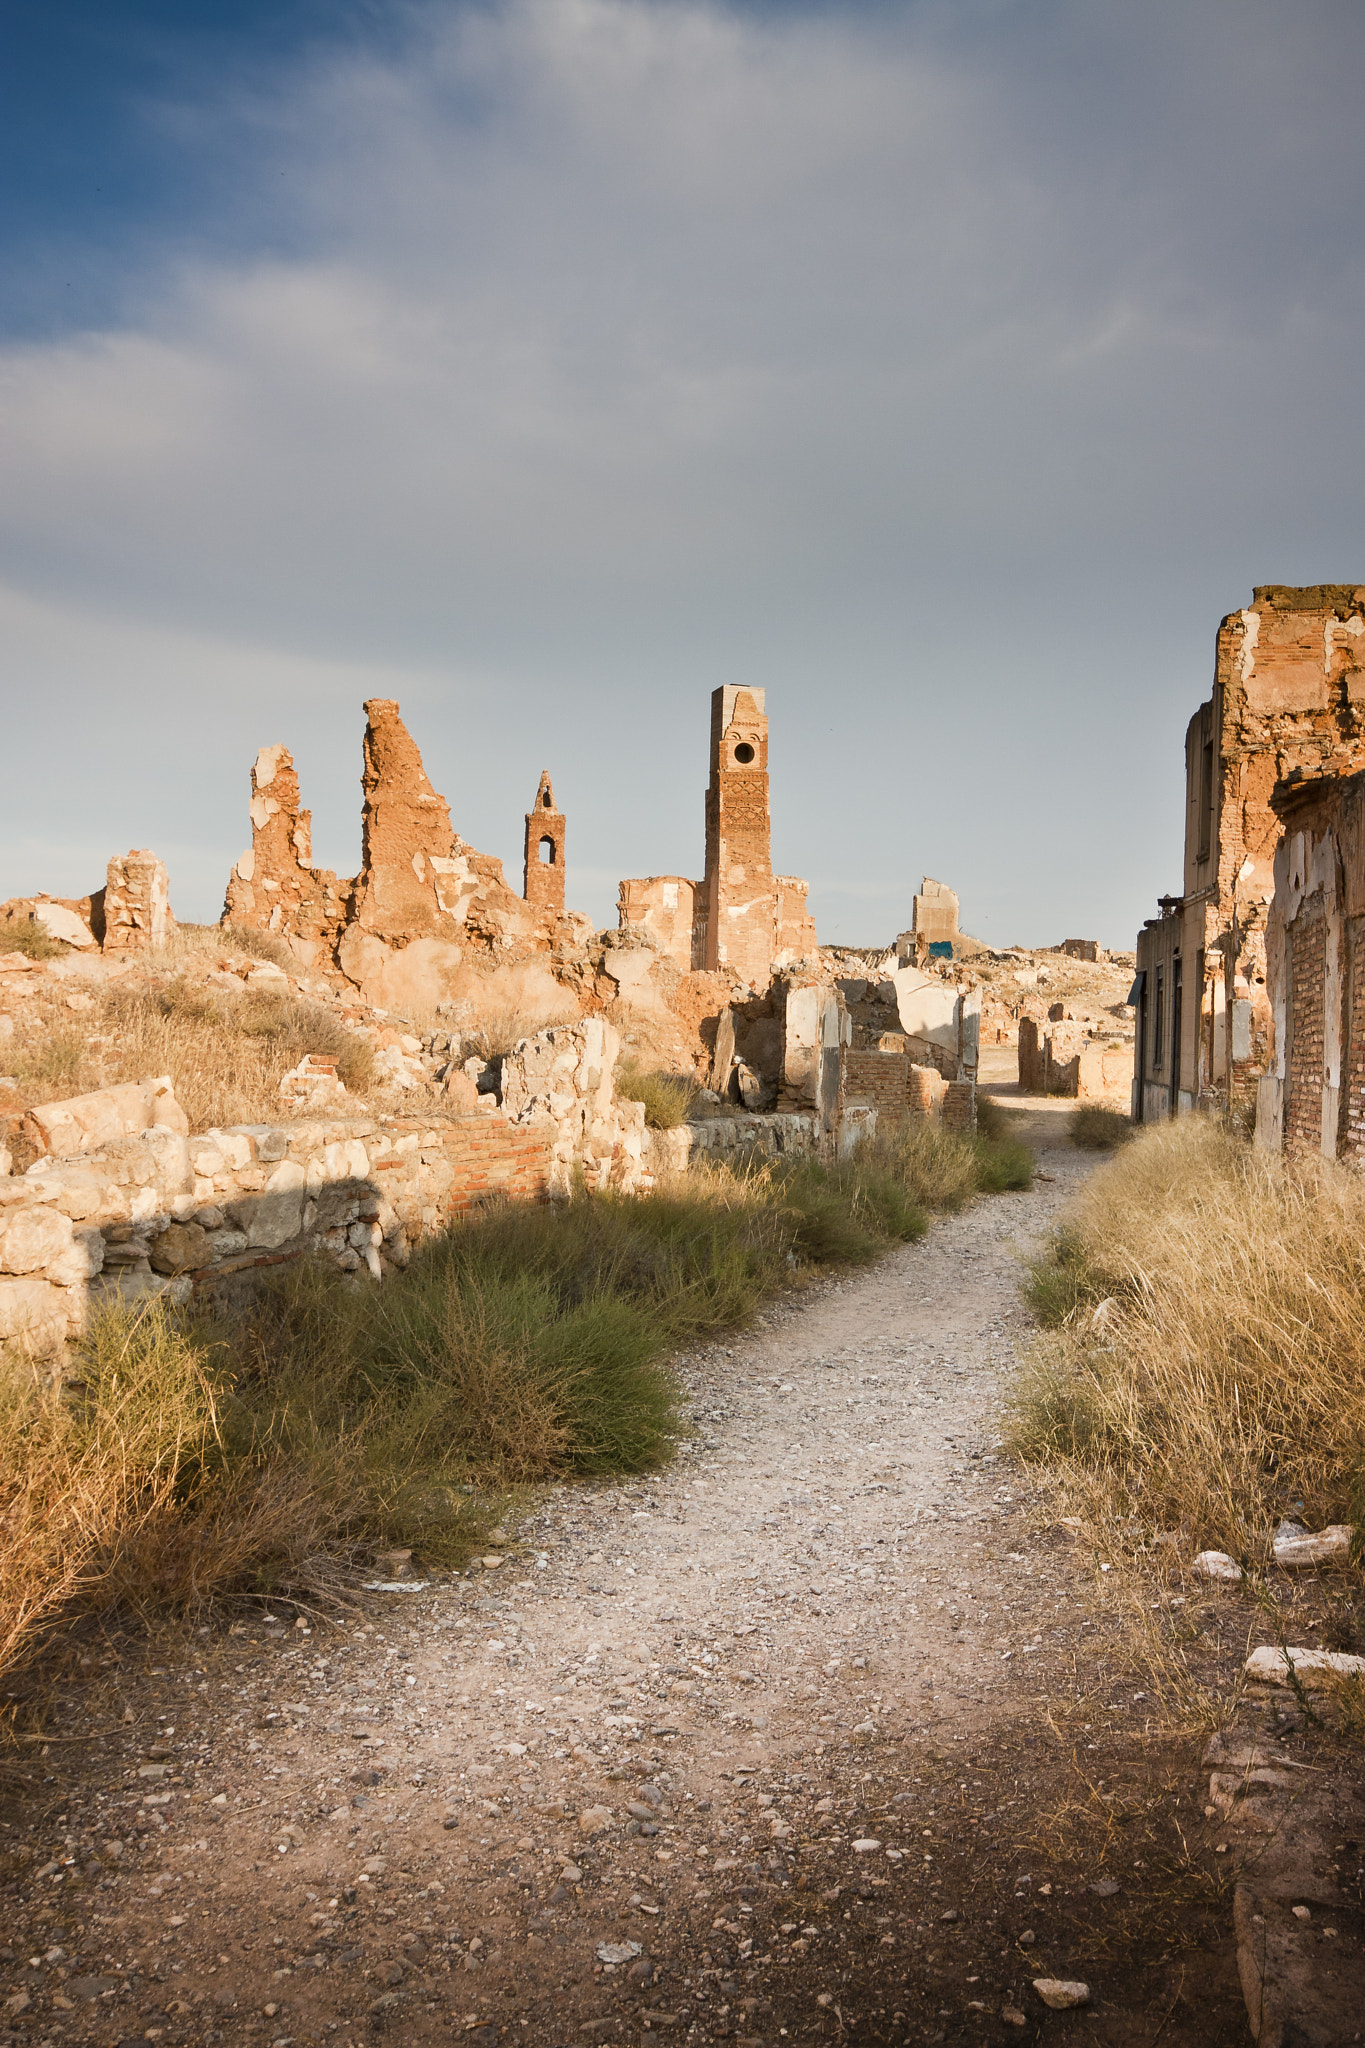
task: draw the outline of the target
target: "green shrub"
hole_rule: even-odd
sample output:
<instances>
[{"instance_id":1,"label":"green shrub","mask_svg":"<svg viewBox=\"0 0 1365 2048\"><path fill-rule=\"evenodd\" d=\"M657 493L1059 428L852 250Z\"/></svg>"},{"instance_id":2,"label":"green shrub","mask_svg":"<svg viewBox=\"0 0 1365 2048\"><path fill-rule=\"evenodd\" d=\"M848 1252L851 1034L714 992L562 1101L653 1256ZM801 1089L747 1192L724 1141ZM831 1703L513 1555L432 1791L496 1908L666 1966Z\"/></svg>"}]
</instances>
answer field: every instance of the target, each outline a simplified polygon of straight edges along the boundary
<instances>
[{"instance_id":1,"label":"green shrub","mask_svg":"<svg viewBox=\"0 0 1365 2048\"><path fill-rule=\"evenodd\" d=\"M74 950L65 943L55 938L33 916L23 918L16 917L0 922L0 953L19 953L35 961L47 960L65 955Z\"/></svg>"}]
</instances>

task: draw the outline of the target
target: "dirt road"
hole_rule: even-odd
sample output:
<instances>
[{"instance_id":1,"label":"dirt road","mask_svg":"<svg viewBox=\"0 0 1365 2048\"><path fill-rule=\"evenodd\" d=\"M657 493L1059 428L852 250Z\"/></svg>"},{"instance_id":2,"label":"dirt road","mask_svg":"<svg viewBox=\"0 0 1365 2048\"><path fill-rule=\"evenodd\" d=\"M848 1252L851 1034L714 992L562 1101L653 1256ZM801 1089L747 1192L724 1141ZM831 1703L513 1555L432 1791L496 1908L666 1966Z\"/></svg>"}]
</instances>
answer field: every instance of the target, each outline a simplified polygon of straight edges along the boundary
<instances>
[{"instance_id":1,"label":"dirt road","mask_svg":"<svg viewBox=\"0 0 1365 2048\"><path fill-rule=\"evenodd\" d=\"M1246 2038L1216 1895L1170 1811L1198 1787L1144 1747L1145 1696L1111 1651L1093 1576L998 1450L998 1406L1024 1326L1017 1272L1089 1162L1050 1143L1058 1106L1034 1105L1043 1173L1031 1194L984 1199L865 1274L793 1298L732 1344L681 1361L696 1433L667 1473L636 1482L559 1489L470 1577L371 1598L364 1625L289 1627L290 1617L204 1642L201 1657L150 1669L111 1663L102 1737L43 1757L7 1832L5 2019L16 2042L360 2043L376 2038L514 2043L1026 2040L1205 2043ZM1093 1999L1085 2011L1050 2013L1031 1987L1037 1977L1087 1980Z\"/></svg>"}]
</instances>

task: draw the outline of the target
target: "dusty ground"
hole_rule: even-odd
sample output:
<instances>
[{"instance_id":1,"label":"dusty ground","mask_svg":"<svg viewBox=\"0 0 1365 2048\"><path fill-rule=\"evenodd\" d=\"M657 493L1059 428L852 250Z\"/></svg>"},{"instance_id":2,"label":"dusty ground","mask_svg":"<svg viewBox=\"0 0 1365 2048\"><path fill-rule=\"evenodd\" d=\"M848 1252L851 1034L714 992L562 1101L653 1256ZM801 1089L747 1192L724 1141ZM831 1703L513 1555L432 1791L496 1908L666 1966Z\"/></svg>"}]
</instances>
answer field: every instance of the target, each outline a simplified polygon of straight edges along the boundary
<instances>
[{"instance_id":1,"label":"dusty ground","mask_svg":"<svg viewBox=\"0 0 1365 2048\"><path fill-rule=\"evenodd\" d=\"M697 1433L668 1472L640 1482L560 1489L544 1498L496 1563L422 1591L372 1595L344 1628L286 1614L202 1638L153 1667L135 1647L87 1645L90 1666L50 1703L51 1745L33 1751L0 1833L0 2022L13 2042L423 2043L453 2035L479 2043L878 2041L1214 2044L1246 2040L1225 1877L1200 1802L1199 1741L1162 1739L1085 1560L998 1451L998 1406L1023 1324L1017 1267L1091 1161L1050 1147L1033 1193L984 1200L873 1270L786 1303L735 1343L681 1360ZM1093 1993L1085 2011L1048 2012L1031 1986L1036 1977L1083 1978ZM1036 1104L1035 1125L1046 1146L1066 1106Z\"/></svg>"}]
</instances>

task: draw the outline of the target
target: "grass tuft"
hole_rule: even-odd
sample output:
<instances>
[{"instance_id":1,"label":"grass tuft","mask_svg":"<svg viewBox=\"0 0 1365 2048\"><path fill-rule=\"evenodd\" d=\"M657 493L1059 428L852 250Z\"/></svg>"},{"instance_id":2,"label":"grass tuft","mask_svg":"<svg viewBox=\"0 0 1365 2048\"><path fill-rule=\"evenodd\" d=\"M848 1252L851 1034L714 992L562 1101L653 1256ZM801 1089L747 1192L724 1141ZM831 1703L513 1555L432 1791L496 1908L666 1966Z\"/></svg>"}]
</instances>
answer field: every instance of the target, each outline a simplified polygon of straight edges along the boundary
<instances>
[{"instance_id":1,"label":"grass tuft","mask_svg":"<svg viewBox=\"0 0 1365 2048\"><path fill-rule=\"evenodd\" d=\"M1100 1151L1114 1151L1134 1137L1135 1127L1128 1115L1098 1106L1087 1106L1076 1110L1069 1120L1069 1135L1072 1145L1082 1149Z\"/></svg>"},{"instance_id":2,"label":"grass tuft","mask_svg":"<svg viewBox=\"0 0 1365 2048\"><path fill-rule=\"evenodd\" d=\"M633 1065L624 1064L617 1070L616 1092L622 1099L638 1101L644 1105L646 1126L657 1129L675 1129L685 1122L698 1093L696 1083L687 1075L647 1072Z\"/></svg>"}]
</instances>

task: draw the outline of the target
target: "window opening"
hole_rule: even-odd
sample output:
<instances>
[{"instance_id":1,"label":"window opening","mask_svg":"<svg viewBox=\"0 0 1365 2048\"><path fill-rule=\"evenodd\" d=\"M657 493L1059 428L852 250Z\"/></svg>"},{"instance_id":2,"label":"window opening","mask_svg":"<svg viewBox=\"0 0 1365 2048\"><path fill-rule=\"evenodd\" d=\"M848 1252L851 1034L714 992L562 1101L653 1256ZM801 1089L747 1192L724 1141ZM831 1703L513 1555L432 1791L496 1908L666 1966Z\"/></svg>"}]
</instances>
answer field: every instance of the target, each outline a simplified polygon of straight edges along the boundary
<instances>
[{"instance_id":1,"label":"window opening","mask_svg":"<svg viewBox=\"0 0 1365 2048\"><path fill-rule=\"evenodd\" d=\"M741 742L734 748L735 761L742 765L749 765L755 759L755 750L749 742Z\"/></svg>"},{"instance_id":2,"label":"window opening","mask_svg":"<svg viewBox=\"0 0 1365 2048\"><path fill-rule=\"evenodd\" d=\"M556 850L554 840L547 836L542 838L539 844L539 856L542 864L554 864L556 859Z\"/></svg>"}]
</instances>

